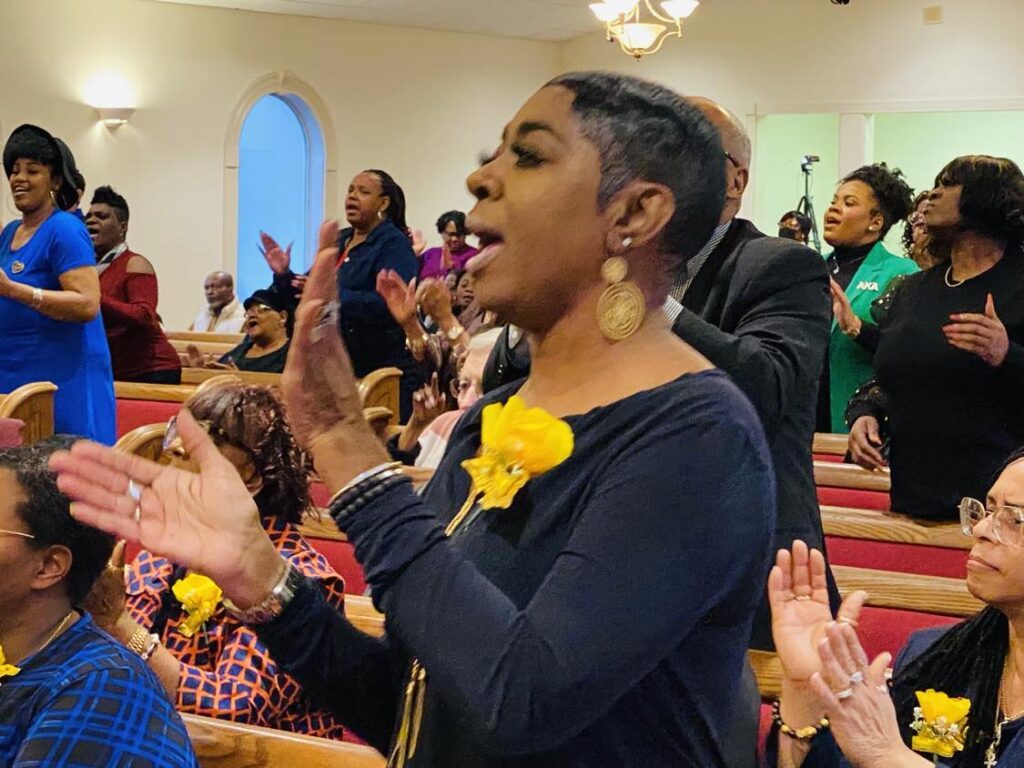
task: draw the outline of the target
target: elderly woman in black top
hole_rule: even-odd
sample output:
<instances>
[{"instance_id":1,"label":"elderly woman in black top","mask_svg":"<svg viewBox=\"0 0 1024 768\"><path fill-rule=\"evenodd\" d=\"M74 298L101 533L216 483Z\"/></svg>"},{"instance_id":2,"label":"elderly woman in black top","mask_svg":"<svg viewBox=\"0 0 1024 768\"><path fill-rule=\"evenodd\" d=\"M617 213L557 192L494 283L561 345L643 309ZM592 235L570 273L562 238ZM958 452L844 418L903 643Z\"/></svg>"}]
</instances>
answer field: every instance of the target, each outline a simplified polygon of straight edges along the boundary
<instances>
[{"instance_id":1,"label":"elderly woman in black top","mask_svg":"<svg viewBox=\"0 0 1024 768\"><path fill-rule=\"evenodd\" d=\"M328 225L298 313L284 385L289 417L327 486L337 492L331 513L353 542L378 606L387 616L386 639L366 637L326 604L318 589L285 568L260 527L250 496L198 426L182 412L181 433L202 471L190 480L176 471L83 442L54 462L82 520L117 531L211 576L266 642L273 656L360 735L392 756L392 765L491 768L624 765L719 767L772 536L774 495L769 453L756 412L731 381L671 333L662 311L672 272L706 242L719 216L724 194L723 151L713 127L691 104L659 85L616 74L584 73L559 76L528 100L506 128L498 151L467 182L477 201L468 221L484 248L470 264L480 302L527 331L533 354L529 379L486 396L463 417L423 498L389 464L384 448L363 420L352 368L325 309L334 298L335 231ZM516 492L488 478L526 481ZM125 493L141 487L141 505ZM484 487L494 492L465 506ZM471 490L470 470L482 484Z\"/></svg>"},{"instance_id":2,"label":"elderly woman in black top","mask_svg":"<svg viewBox=\"0 0 1024 768\"><path fill-rule=\"evenodd\" d=\"M394 320L376 289L377 275L384 270L393 270L408 283L418 274L419 266L405 219L405 197L402 189L389 174L381 170L367 170L356 175L349 186L344 213L350 227L341 231L338 242L339 254L335 267L340 301L338 324L357 377L363 377L377 369L394 366L402 369L400 418L404 422L412 412L412 394L424 383L419 367L407 350L403 331ZM293 311L296 303L292 298L304 280L291 271L290 248L282 249L269 235L261 233L264 255L274 274L274 288L288 298L287 311Z\"/></svg>"},{"instance_id":3,"label":"elderly woman in black top","mask_svg":"<svg viewBox=\"0 0 1024 768\"><path fill-rule=\"evenodd\" d=\"M892 472L892 508L896 511L927 518L955 518L957 501L964 496L982 497L1004 456L1024 441L1024 176L1013 161L986 156L965 156L953 161L940 172L923 214L930 238L929 251L943 261L928 271L904 278L880 327L881 335L874 361L877 379L853 396L847 413L852 457L864 467L878 468L887 464L882 444L888 442L888 459Z\"/></svg>"}]
</instances>

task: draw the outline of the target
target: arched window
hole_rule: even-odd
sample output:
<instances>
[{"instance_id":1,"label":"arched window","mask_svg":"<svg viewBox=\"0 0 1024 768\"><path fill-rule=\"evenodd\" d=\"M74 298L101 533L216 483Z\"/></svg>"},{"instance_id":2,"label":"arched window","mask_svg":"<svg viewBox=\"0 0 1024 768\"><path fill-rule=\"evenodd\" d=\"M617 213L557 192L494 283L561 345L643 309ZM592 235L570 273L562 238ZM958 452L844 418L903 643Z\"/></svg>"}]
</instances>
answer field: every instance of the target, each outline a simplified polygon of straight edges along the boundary
<instances>
[{"instance_id":1,"label":"arched window","mask_svg":"<svg viewBox=\"0 0 1024 768\"><path fill-rule=\"evenodd\" d=\"M325 167L323 134L313 111L303 99L295 94L274 92L266 95L255 102L243 121L238 146L237 242L237 294L242 301L255 290L270 285L272 275L259 250L259 232L266 231L285 248L292 243L292 270L302 273L308 266L317 242L317 229L324 216Z\"/></svg>"}]
</instances>

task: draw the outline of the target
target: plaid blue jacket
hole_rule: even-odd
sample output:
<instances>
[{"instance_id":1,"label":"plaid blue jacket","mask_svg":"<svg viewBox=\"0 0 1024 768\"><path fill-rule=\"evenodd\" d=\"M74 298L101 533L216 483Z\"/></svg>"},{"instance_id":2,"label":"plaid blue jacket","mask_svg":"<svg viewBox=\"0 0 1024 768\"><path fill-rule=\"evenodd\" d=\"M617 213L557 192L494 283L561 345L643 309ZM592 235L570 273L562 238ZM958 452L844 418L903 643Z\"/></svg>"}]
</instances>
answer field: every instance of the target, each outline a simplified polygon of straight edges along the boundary
<instances>
[{"instance_id":1,"label":"plaid blue jacket","mask_svg":"<svg viewBox=\"0 0 1024 768\"><path fill-rule=\"evenodd\" d=\"M22 662L20 674L0 680L0 766L15 768L57 767L154 768L197 768L197 763L185 727L157 678L141 659L103 633L87 614L40 652Z\"/></svg>"}]
</instances>

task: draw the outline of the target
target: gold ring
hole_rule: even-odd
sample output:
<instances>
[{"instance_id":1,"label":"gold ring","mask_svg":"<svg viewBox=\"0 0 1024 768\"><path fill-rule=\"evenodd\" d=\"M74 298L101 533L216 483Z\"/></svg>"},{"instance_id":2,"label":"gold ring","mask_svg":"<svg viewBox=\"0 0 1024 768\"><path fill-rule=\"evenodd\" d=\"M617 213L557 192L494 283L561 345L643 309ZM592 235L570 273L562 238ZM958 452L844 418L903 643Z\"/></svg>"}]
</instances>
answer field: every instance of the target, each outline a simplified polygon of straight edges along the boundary
<instances>
[{"instance_id":1,"label":"gold ring","mask_svg":"<svg viewBox=\"0 0 1024 768\"><path fill-rule=\"evenodd\" d=\"M141 519L141 506L138 504L136 504L135 509L133 513L133 518L136 523L139 523Z\"/></svg>"}]
</instances>

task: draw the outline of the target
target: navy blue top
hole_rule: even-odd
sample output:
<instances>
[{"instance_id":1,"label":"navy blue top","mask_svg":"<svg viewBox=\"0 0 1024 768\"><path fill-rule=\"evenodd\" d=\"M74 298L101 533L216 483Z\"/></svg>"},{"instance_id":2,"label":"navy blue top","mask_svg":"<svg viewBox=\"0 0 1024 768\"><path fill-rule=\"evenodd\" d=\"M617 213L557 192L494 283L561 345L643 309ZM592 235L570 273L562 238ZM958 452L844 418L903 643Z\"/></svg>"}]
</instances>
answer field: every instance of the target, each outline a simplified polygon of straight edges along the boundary
<instances>
[{"instance_id":1,"label":"navy blue top","mask_svg":"<svg viewBox=\"0 0 1024 768\"><path fill-rule=\"evenodd\" d=\"M377 369L401 364L408 355L404 333L392 317L383 299L376 291L376 275L383 270L395 270L407 283L417 276L419 265L409 238L390 221L383 221L371 231L366 240L351 249L336 271L340 302L339 325L357 377L362 377ZM274 276L274 286L284 297L295 297L291 284L294 272ZM355 233L351 227L340 232L339 245L342 254Z\"/></svg>"},{"instance_id":2,"label":"navy blue top","mask_svg":"<svg viewBox=\"0 0 1024 768\"><path fill-rule=\"evenodd\" d=\"M528 483L508 510L486 511L448 540L442 531L468 495L469 477L459 464L479 451L481 408L514 394L517 384L492 392L466 414L453 433L440 468L421 499L406 484L392 490L340 524L353 543L377 605L387 616L387 637L378 640L362 634L331 609L312 585L305 585L277 620L257 629L274 657L308 692L379 749L387 751L411 655L419 658L429 672L423 726L412 766L494 768L627 766L721 766L721 743L727 732L754 613L766 577L774 519L774 480L763 432L752 406L723 373L696 373L567 420L575 435L575 452L562 465Z\"/></svg>"},{"instance_id":3,"label":"navy blue top","mask_svg":"<svg viewBox=\"0 0 1024 768\"><path fill-rule=\"evenodd\" d=\"M83 436L109 445L115 441L115 404L111 363L103 321L100 314L88 322L67 322L49 318L33 308L9 298L0 299L0 392L7 393L22 385L38 381L49 381L57 385L54 407L55 432ZM0 267L12 281L47 290L61 290L60 276L79 267L96 267L95 255L86 229L80 220L67 212L57 211L42 223L27 243L16 250L10 248L20 220L10 222L0 233Z\"/></svg>"},{"instance_id":4,"label":"navy blue top","mask_svg":"<svg viewBox=\"0 0 1024 768\"><path fill-rule=\"evenodd\" d=\"M58 765L70 768L140 768L198 768L185 727L155 675L139 657L98 629L87 613L43 650L25 660L18 675L0 680L0 764L6 768L51 768Z\"/></svg>"}]
</instances>

